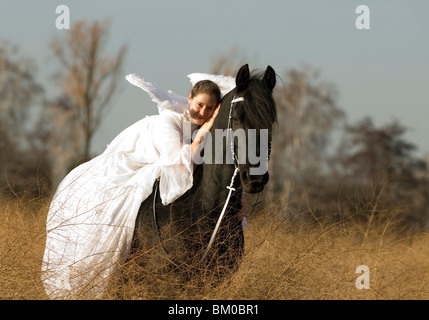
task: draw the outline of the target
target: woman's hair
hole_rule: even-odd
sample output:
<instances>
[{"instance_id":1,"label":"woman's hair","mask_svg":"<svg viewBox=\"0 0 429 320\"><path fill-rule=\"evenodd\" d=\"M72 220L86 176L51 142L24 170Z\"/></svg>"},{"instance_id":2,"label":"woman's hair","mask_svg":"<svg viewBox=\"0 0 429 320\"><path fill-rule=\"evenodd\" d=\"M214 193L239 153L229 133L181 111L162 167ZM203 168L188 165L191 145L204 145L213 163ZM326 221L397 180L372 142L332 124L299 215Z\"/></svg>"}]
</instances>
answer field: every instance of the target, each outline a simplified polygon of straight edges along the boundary
<instances>
[{"instance_id":1,"label":"woman's hair","mask_svg":"<svg viewBox=\"0 0 429 320\"><path fill-rule=\"evenodd\" d=\"M199 94L206 94L215 96L219 102L221 99L221 92L217 84L214 82L210 80L203 80L198 82L194 85L194 86L191 91L191 98L193 98Z\"/></svg>"}]
</instances>

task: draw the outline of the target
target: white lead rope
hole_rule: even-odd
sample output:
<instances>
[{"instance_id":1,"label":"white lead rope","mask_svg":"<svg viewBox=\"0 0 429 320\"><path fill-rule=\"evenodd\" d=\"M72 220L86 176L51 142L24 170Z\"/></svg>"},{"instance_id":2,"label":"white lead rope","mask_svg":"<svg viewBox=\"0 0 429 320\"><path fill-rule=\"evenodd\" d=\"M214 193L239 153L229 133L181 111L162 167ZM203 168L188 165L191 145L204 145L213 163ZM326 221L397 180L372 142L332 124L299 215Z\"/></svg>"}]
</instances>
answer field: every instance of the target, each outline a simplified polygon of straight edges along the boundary
<instances>
[{"instance_id":1,"label":"white lead rope","mask_svg":"<svg viewBox=\"0 0 429 320\"><path fill-rule=\"evenodd\" d=\"M212 245L219 227L222 219L224 215L233 191L236 191L233 187L234 180L236 175L239 170L236 164L233 175L231 179L230 185L226 187L229 191L228 196L225 203L216 225L209 242L207 247L200 261L203 261L206 257ZM245 101L243 97L234 98L236 97L234 96L230 106L228 122L228 134L230 135L231 145L231 150L233 161L236 160L234 149L234 143L232 135L231 137L232 127L231 123L232 109L234 103Z\"/></svg>"},{"instance_id":2,"label":"white lead rope","mask_svg":"<svg viewBox=\"0 0 429 320\"><path fill-rule=\"evenodd\" d=\"M236 167L229 186L227 186L227 189L229 189L228 197L227 198L221 213L219 217L216 225L208 245L200 261L203 261L206 257L211 247L222 219L224 215L230 199L232 192L236 190L233 187L233 185L235 177L238 171L238 168Z\"/></svg>"}]
</instances>

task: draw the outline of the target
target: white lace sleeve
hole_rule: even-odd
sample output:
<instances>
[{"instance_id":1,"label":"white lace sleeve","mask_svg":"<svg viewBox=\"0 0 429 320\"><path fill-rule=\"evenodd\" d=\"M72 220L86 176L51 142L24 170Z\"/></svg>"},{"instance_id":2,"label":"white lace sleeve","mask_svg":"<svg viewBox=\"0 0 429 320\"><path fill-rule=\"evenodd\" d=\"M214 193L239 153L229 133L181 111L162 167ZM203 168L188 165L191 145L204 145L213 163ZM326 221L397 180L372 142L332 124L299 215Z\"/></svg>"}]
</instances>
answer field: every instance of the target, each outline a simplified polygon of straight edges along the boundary
<instances>
[{"instance_id":1,"label":"white lace sleeve","mask_svg":"<svg viewBox=\"0 0 429 320\"><path fill-rule=\"evenodd\" d=\"M171 203L175 200L191 187L193 183L193 166L191 152L191 145L184 142L182 124L176 119L178 118L170 115L168 111L163 111L159 119L159 124L154 129L153 137L157 137L154 144L159 153L159 165L161 169L160 182L160 193L162 201L164 205Z\"/></svg>"}]
</instances>

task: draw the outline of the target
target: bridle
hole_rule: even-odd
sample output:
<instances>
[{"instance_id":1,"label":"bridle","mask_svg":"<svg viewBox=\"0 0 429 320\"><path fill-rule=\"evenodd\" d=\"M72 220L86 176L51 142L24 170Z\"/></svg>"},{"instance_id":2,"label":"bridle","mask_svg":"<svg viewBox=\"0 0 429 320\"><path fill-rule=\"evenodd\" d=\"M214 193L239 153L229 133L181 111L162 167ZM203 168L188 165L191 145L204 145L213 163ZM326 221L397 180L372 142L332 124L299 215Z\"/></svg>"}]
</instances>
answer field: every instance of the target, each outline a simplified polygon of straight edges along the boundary
<instances>
[{"instance_id":1,"label":"bridle","mask_svg":"<svg viewBox=\"0 0 429 320\"><path fill-rule=\"evenodd\" d=\"M231 102L229 113L227 131L228 137L230 141L230 145L232 158L233 159L236 170L238 170L238 160L235 152L233 135L232 130L232 125L231 121L232 117L232 111L234 104L235 103L244 101L244 98L242 97L235 98L235 95Z\"/></svg>"}]
</instances>

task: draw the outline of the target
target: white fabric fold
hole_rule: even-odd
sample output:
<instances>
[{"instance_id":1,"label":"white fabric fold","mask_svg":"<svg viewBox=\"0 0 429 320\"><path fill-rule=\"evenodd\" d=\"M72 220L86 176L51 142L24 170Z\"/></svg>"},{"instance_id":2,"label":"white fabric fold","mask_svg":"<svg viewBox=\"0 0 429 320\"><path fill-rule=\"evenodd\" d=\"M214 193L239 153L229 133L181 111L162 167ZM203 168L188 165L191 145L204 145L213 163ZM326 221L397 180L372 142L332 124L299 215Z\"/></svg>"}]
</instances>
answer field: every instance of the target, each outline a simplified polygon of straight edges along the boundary
<instances>
[{"instance_id":1,"label":"white fabric fold","mask_svg":"<svg viewBox=\"0 0 429 320\"><path fill-rule=\"evenodd\" d=\"M163 205L171 203L193 186L193 169L189 144L192 130L188 113L180 114L164 108L159 115L146 117L127 128L112 141L101 155L77 167L64 178L57 190L50 207L47 220L47 237L42 266L43 279L46 292L51 299L65 299L96 298L100 296L117 268L127 258L132 240L137 214L141 203L151 194L155 179L160 178L160 193Z\"/></svg>"}]
</instances>

